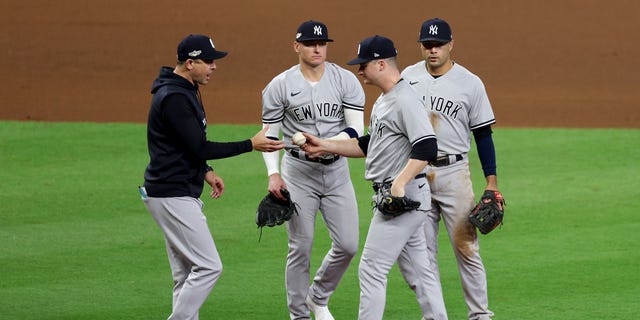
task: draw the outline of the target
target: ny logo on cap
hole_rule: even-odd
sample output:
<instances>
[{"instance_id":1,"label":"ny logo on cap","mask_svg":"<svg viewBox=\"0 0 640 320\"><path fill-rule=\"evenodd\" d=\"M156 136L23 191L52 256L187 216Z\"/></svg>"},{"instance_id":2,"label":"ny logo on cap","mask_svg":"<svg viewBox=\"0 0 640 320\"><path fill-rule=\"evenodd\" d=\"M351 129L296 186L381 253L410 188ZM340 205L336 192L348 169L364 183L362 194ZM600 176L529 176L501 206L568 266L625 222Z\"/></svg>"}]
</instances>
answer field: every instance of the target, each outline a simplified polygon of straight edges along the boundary
<instances>
[{"instance_id":1,"label":"ny logo on cap","mask_svg":"<svg viewBox=\"0 0 640 320\"><path fill-rule=\"evenodd\" d=\"M317 35L322 35L322 27L320 25L316 25L315 27L314 25L314 34Z\"/></svg>"},{"instance_id":2,"label":"ny logo on cap","mask_svg":"<svg viewBox=\"0 0 640 320\"><path fill-rule=\"evenodd\" d=\"M433 35L437 35L438 33L438 29L437 25L430 25L429 28L429 34Z\"/></svg>"}]
</instances>

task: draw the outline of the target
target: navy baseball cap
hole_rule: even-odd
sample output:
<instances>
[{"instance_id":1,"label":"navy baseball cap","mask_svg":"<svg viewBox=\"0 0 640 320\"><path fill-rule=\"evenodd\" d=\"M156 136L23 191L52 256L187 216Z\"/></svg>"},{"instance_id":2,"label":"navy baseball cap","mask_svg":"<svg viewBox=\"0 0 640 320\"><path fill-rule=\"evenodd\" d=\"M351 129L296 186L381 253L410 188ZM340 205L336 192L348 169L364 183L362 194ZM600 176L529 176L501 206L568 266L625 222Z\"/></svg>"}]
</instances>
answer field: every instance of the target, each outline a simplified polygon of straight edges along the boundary
<instances>
[{"instance_id":1,"label":"navy baseball cap","mask_svg":"<svg viewBox=\"0 0 640 320\"><path fill-rule=\"evenodd\" d=\"M298 27L296 35L296 42L313 41L320 41L333 42L333 40L328 38L328 33L327 28L325 24L317 21L310 20L303 23Z\"/></svg>"},{"instance_id":2,"label":"navy baseball cap","mask_svg":"<svg viewBox=\"0 0 640 320\"><path fill-rule=\"evenodd\" d=\"M179 44L177 48L177 55L178 61L185 61L188 59L192 59L213 60L225 57L229 53L216 50L212 39L204 35L195 35L191 34L184 38Z\"/></svg>"},{"instance_id":3,"label":"navy baseball cap","mask_svg":"<svg viewBox=\"0 0 640 320\"><path fill-rule=\"evenodd\" d=\"M353 65L365 63L373 60L389 58L397 56L397 51L391 39L382 36L376 35L365 39L359 44L358 49L357 58L356 58L346 63L349 65Z\"/></svg>"},{"instance_id":4,"label":"navy baseball cap","mask_svg":"<svg viewBox=\"0 0 640 320\"><path fill-rule=\"evenodd\" d=\"M433 18L425 21L422 25L420 30L418 43L419 42L433 41L445 43L449 42L453 39L451 29L448 23L444 20L437 18Z\"/></svg>"}]
</instances>

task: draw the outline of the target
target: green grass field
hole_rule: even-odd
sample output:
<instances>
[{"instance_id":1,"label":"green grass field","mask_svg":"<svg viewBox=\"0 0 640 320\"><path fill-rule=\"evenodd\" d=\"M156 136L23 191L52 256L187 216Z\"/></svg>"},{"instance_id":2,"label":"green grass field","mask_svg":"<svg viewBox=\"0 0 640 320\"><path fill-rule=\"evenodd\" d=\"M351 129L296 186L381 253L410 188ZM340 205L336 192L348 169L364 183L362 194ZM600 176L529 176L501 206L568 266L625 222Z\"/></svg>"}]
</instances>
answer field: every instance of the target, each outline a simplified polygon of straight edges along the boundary
<instances>
[{"instance_id":1,"label":"green grass field","mask_svg":"<svg viewBox=\"0 0 640 320\"><path fill-rule=\"evenodd\" d=\"M119 124L0 122L0 319L165 319L170 312L172 282L161 233L143 206L137 192L147 161L145 124ZM537 319L634 319L640 312L639 242L640 238L640 130L517 129L495 128L494 133L498 159L500 187L507 201L505 226L481 238L481 252L488 272L490 303L496 320ZM226 191L220 200L205 199L205 212L225 267L222 277L202 309L200 319L288 319L283 276L286 251L286 233L283 227L265 229L260 243L254 220L256 206L266 191L267 178L261 155L256 152L210 162L225 181ZM454 258L442 232L439 258L445 297L450 319L467 319ZM414 297L395 267L390 275L385 319L419 319L421 315ZM357 319L358 299L357 256L331 301L331 310L337 319ZM370 217L370 186L363 178L363 159L350 159L352 176L358 197L362 248ZM258 126L209 126L211 140L230 141L248 138L258 131ZM330 245L327 234L319 218L314 249L313 271ZM471 155L476 193L484 186L476 155Z\"/></svg>"}]
</instances>

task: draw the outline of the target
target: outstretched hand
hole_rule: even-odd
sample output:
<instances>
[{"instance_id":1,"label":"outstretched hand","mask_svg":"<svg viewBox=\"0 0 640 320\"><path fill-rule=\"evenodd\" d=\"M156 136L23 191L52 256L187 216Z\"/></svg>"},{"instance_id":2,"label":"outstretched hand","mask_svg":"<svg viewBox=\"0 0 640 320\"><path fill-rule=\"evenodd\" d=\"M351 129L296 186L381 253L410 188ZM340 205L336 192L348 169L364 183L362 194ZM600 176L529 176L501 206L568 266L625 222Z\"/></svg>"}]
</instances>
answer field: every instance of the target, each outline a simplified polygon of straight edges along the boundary
<instances>
[{"instance_id":1,"label":"outstretched hand","mask_svg":"<svg viewBox=\"0 0 640 320\"><path fill-rule=\"evenodd\" d=\"M273 140L266 137L266 132L270 126L266 125L254 136L250 139L251 141L253 150L264 152L271 152L283 149L285 145L284 141L280 140Z\"/></svg>"},{"instance_id":2,"label":"outstretched hand","mask_svg":"<svg viewBox=\"0 0 640 320\"><path fill-rule=\"evenodd\" d=\"M300 148L305 151L306 155L313 158L320 158L325 157L328 155L339 155L349 157L364 157L365 155L361 148L359 147L357 139L348 139L344 140L328 138L326 139L320 138L308 133L303 133L307 141Z\"/></svg>"}]
</instances>

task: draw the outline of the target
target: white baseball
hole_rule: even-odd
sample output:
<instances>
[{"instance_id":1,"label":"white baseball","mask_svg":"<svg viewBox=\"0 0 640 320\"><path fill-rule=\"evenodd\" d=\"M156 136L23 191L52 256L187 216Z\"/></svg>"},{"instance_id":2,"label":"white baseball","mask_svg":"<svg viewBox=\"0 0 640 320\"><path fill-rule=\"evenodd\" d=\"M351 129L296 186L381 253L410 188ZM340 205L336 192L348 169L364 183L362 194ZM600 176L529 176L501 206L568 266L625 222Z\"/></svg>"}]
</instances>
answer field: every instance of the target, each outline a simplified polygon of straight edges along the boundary
<instances>
[{"instance_id":1,"label":"white baseball","mask_svg":"<svg viewBox=\"0 0 640 320\"><path fill-rule=\"evenodd\" d=\"M296 132L292 137L292 139L293 143L299 146L301 146L306 143L306 139L304 135L300 132Z\"/></svg>"}]
</instances>

